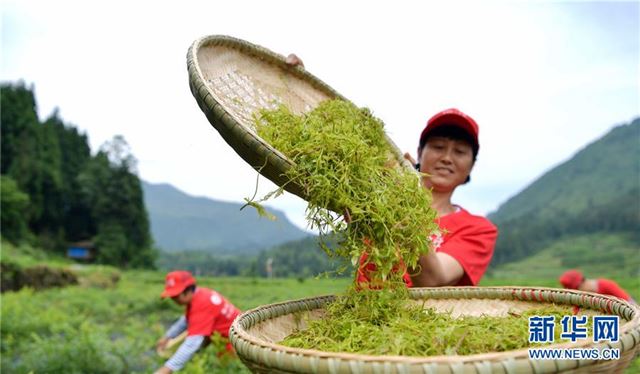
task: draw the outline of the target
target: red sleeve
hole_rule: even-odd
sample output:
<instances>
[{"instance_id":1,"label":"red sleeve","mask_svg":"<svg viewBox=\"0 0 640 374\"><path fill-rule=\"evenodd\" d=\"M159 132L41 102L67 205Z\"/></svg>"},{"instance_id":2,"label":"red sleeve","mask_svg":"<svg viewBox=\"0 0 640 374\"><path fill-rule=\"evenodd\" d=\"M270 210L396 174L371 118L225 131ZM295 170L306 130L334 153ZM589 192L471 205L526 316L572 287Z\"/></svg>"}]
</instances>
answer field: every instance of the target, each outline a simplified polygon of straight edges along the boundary
<instances>
[{"instance_id":1,"label":"red sleeve","mask_svg":"<svg viewBox=\"0 0 640 374\"><path fill-rule=\"evenodd\" d=\"M372 287L370 283L372 276L371 274L376 271L376 264L368 262L367 263L368 255L365 251L361 256L359 261L359 265L356 274L356 281L357 289L363 289L378 288L375 286ZM413 282L410 277L406 269L402 277L403 281L407 287L413 287ZM394 268L394 272L398 270ZM406 267L402 266L403 270Z\"/></svg>"},{"instance_id":2,"label":"red sleeve","mask_svg":"<svg viewBox=\"0 0 640 374\"><path fill-rule=\"evenodd\" d=\"M617 283L611 280L603 279L598 279L598 293L614 296L624 300L629 301L630 297Z\"/></svg>"},{"instance_id":3,"label":"red sleeve","mask_svg":"<svg viewBox=\"0 0 640 374\"><path fill-rule=\"evenodd\" d=\"M448 254L459 262L465 272L463 276L456 285L459 286L477 285L484 274L489 264L494 252L494 248L498 233L497 229L491 222L484 218L469 215L472 219L455 228L444 227L449 231L446 235L447 236L437 251Z\"/></svg>"},{"instance_id":4,"label":"red sleeve","mask_svg":"<svg viewBox=\"0 0 640 374\"><path fill-rule=\"evenodd\" d=\"M364 287L370 280L370 273L375 272L376 268L375 264L366 262L368 256L365 251L360 258L359 263L356 274L356 282L360 287Z\"/></svg>"}]
</instances>

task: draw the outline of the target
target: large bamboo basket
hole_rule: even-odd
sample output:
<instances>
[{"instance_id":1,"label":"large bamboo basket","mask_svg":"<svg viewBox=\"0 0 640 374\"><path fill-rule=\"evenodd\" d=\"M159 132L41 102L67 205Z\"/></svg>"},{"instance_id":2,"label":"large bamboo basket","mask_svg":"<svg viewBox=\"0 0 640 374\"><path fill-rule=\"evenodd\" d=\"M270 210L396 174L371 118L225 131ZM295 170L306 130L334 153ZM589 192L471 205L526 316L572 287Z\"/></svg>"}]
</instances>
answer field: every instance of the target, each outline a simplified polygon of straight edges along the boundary
<instances>
[{"instance_id":1,"label":"large bamboo basket","mask_svg":"<svg viewBox=\"0 0 640 374\"><path fill-rule=\"evenodd\" d=\"M249 164L276 184L305 199L303 188L287 180L283 174L294 164L287 157L267 143L255 133L253 115L260 109L273 109L282 104L286 105L291 111L298 114L312 110L322 101L334 98L346 99L333 89L301 67L288 65L284 57L267 49L242 40L227 36L216 35L204 37L195 41L188 51L187 60L191 92L209 121L231 147ZM411 168L410 164L402 158L402 154L394 143L388 138L396 160L405 167Z\"/></svg>"},{"instance_id":2,"label":"large bamboo basket","mask_svg":"<svg viewBox=\"0 0 640 374\"><path fill-rule=\"evenodd\" d=\"M504 316L509 311L522 311L552 303L578 306L582 309L578 314L599 315L616 315L620 317L620 340L615 343L606 342L594 343L589 339L568 343L544 345L544 348L616 348L620 350L620 360L529 360L527 349L462 356L405 357L401 356L377 356L343 353L336 353L286 347L277 343L297 328L304 328L304 319L301 315L317 318L322 317L324 305L334 300L335 296L324 296L285 302L263 306L247 311L237 318L230 329L230 339L238 355L245 365L256 373L416 373L427 374L506 373L510 374L543 373L622 373L632 360L640 351L640 308L625 301L612 297L578 291L546 288L502 287L446 287L440 288L410 288L411 299L426 300L426 306L455 315L485 315Z\"/></svg>"}]
</instances>

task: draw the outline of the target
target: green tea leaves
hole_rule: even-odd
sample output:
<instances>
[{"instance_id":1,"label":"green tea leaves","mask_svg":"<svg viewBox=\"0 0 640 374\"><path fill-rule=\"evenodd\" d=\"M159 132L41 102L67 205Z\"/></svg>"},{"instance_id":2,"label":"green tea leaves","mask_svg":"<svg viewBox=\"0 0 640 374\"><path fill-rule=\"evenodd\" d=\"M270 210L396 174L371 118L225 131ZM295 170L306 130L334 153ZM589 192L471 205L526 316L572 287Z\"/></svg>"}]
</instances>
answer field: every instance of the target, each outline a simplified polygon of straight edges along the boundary
<instances>
[{"instance_id":1,"label":"green tea leaves","mask_svg":"<svg viewBox=\"0 0 640 374\"><path fill-rule=\"evenodd\" d=\"M437 228L434 222L436 214L431 208L431 195L420 185L418 174L401 166L385 135L383 123L372 115L368 109L361 109L348 102L337 100L328 100L320 104L311 112L301 115L296 115L283 105L275 110L263 110L255 118L257 134L296 164L287 175L290 180L302 186L308 198L307 219L311 227L317 229L321 235L335 233L342 238L337 247L330 249L331 254L348 260L355 265L363 254L367 254L367 261L376 265L376 270L372 275L372 282L399 281L406 267L416 267L419 256L430 251L429 234Z\"/></svg>"}]
</instances>

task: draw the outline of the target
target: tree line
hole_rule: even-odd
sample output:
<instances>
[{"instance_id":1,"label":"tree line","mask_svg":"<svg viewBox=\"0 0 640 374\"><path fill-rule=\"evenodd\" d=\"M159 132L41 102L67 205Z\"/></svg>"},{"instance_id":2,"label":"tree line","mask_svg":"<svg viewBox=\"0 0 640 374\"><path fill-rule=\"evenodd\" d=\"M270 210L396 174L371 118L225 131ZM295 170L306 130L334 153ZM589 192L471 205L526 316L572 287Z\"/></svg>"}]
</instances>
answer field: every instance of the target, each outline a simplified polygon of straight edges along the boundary
<instances>
[{"instance_id":1,"label":"tree line","mask_svg":"<svg viewBox=\"0 0 640 374\"><path fill-rule=\"evenodd\" d=\"M2 238L16 244L26 242L36 245L48 251L63 254L70 243L87 240L93 242L97 249L96 260L101 263L127 268L153 267L158 253L153 247L148 216L144 205L141 183L137 175L136 160L124 138L118 135L102 145L96 154L92 155L87 136L62 120L57 109L43 121L39 121L33 86L28 87L22 82L1 84L1 174Z\"/></svg>"},{"instance_id":2,"label":"tree line","mask_svg":"<svg viewBox=\"0 0 640 374\"><path fill-rule=\"evenodd\" d=\"M310 237L277 245L254 256L238 255L218 255L202 251L184 251L168 253L161 253L158 262L158 268L166 270L185 269L200 275L215 276L232 276L271 277L287 278L285 277L307 278L326 273L348 276L352 273L353 267L336 258L330 258L321 248L318 237ZM329 246L337 245L334 238L325 238L325 244ZM343 267L344 271L338 272Z\"/></svg>"}]
</instances>

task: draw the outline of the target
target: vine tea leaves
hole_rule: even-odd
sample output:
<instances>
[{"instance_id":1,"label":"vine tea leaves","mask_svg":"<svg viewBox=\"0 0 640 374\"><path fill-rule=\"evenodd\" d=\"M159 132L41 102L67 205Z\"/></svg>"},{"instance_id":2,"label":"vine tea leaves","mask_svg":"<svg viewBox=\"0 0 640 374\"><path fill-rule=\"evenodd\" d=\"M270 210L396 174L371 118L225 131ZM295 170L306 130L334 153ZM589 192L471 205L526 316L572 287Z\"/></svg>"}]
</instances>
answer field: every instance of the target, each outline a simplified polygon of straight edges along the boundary
<instances>
[{"instance_id":1,"label":"vine tea leaves","mask_svg":"<svg viewBox=\"0 0 640 374\"><path fill-rule=\"evenodd\" d=\"M349 289L346 294L326 306L322 319L307 321L307 329L293 332L281 344L293 347L310 348L327 351L387 355L422 356L448 354L468 354L515 349L528 346L527 317L530 313L560 315L570 313L558 307L539 309L519 316L497 317L468 317L456 318L408 302L408 293L401 278L406 268L416 268L419 257L430 250L429 234L437 229L435 211L430 208L431 196L421 185L417 173L399 166L385 135L383 124L368 111L341 100L327 100L307 114L296 115L283 105L274 110L263 110L255 118L256 132L265 140L296 164L287 173L288 180L301 186L308 201L307 220L324 235L335 233L341 238L336 248L323 247L330 257L337 256L357 264L363 253L367 254L367 262L377 265L370 281L382 289ZM257 202L246 200L253 206L283 191L282 187ZM350 216L350 224L344 224L343 214Z\"/></svg>"},{"instance_id":2,"label":"vine tea leaves","mask_svg":"<svg viewBox=\"0 0 640 374\"><path fill-rule=\"evenodd\" d=\"M319 230L321 237L333 233L342 238L336 247L322 246L330 257L338 256L356 265L363 253L367 254L367 262L375 264L376 269L370 281L375 284L400 284L404 269L416 267L419 257L430 250L429 233L435 231L437 227L434 221L436 214L431 207L431 194L421 186L418 174L401 167L385 135L383 123L366 109L361 109L348 102L340 100L326 100L309 113L297 115L284 106L271 110L263 110L255 118L257 134L295 163L286 176L289 180L302 186L308 201L307 219L311 227ZM342 218L346 211L350 218L350 222L347 226Z\"/></svg>"},{"instance_id":3,"label":"vine tea leaves","mask_svg":"<svg viewBox=\"0 0 640 374\"><path fill-rule=\"evenodd\" d=\"M406 299L393 294L398 291L362 290L338 299L327 306L325 315L320 319L307 321L307 329L295 331L278 344L298 348L311 348L323 351L355 353L377 355L423 356L446 355L466 355L490 352L499 352L530 347L528 317L536 315L552 315L556 317L555 339L559 339L561 329L559 325L562 316L572 314L569 307L551 305L534 309L521 313L509 313L507 317L484 316L477 317L467 316L456 318L447 313L440 313L419 303L406 303Z\"/></svg>"}]
</instances>

